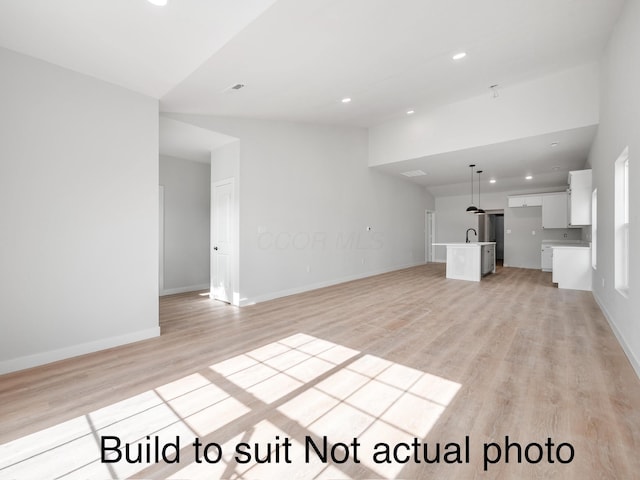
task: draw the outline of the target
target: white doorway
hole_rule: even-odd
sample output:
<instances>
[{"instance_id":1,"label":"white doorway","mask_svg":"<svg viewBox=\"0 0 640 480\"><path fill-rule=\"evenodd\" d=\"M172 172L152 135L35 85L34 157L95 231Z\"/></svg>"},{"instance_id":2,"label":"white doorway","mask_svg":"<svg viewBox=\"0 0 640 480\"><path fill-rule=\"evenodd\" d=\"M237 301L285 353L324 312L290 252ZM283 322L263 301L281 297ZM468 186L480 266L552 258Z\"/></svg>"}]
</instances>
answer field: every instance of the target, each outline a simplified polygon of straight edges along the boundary
<instances>
[{"instance_id":1,"label":"white doorway","mask_svg":"<svg viewBox=\"0 0 640 480\"><path fill-rule=\"evenodd\" d=\"M425 213L425 263L429 263L433 262L433 245L435 237L435 212L428 210Z\"/></svg>"},{"instance_id":2,"label":"white doorway","mask_svg":"<svg viewBox=\"0 0 640 480\"><path fill-rule=\"evenodd\" d=\"M496 209L494 210L487 210L485 215L478 215L478 241L485 242L495 242L496 244L495 251L496 261L503 261L504 257L504 209Z\"/></svg>"},{"instance_id":3,"label":"white doorway","mask_svg":"<svg viewBox=\"0 0 640 480\"><path fill-rule=\"evenodd\" d=\"M235 182L234 178L224 180L212 183L211 188L211 273L210 298L232 304L233 296L233 286L234 264L233 260L234 250L234 220L235 210L234 206L235 190Z\"/></svg>"},{"instance_id":4,"label":"white doorway","mask_svg":"<svg viewBox=\"0 0 640 480\"><path fill-rule=\"evenodd\" d=\"M239 208L240 150L239 140L233 141L211 151L211 162L210 173L211 177L210 236L210 298L230 303L235 306L239 306L242 301L240 291L240 270L239 259L240 247L239 220L240 212Z\"/></svg>"}]
</instances>

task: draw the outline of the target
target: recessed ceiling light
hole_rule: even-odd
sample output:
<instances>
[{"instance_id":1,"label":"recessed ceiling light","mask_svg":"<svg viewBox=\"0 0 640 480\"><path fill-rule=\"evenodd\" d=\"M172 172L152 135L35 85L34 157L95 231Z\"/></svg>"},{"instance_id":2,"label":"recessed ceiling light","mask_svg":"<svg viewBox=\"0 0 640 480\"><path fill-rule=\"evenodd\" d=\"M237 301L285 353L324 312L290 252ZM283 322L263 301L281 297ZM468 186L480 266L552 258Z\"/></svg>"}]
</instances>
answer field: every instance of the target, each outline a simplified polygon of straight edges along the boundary
<instances>
[{"instance_id":1,"label":"recessed ceiling light","mask_svg":"<svg viewBox=\"0 0 640 480\"><path fill-rule=\"evenodd\" d=\"M559 142L554 142L550 144L552 148L553 147L557 147L559 144Z\"/></svg>"},{"instance_id":2,"label":"recessed ceiling light","mask_svg":"<svg viewBox=\"0 0 640 480\"><path fill-rule=\"evenodd\" d=\"M531 180L533 177L532 175L528 175L524 178L527 180Z\"/></svg>"},{"instance_id":3,"label":"recessed ceiling light","mask_svg":"<svg viewBox=\"0 0 640 480\"><path fill-rule=\"evenodd\" d=\"M167 4L167 0L146 0L150 3L157 6L164 6Z\"/></svg>"},{"instance_id":4,"label":"recessed ceiling light","mask_svg":"<svg viewBox=\"0 0 640 480\"><path fill-rule=\"evenodd\" d=\"M351 102L351 98L347 97L346 97L341 100L342 103L347 103Z\"/></svg>"},{"instance_id":5,"label":"recessed ceiling light","mask_svg":"<svg viewBox=\"0 0 640 480\"><path fill-rule=\"evenodd\" d=\"M411 115L415 113L415 111L413 110L408 110L406 113L407 115Z\"/></svg>"},{"instance_id":6,"label":"recessed ceiling light","mask_svg":"<svg viewBox=\"0 0 640 480\"><path fill-rule=\"evenodd\" d=\"M490 183L492 184L496 183L496 180L494 179L490 179Z\"/></svg>"},{"instance_id":7,"label":"recessed ceiling light","mask_svg":"<svg viewBox=\"0 0 640 480\"><path fill-rule=\"evenodd\" d=\"M452 59L455 60L459 60L465 57L466 57L466 52L460 52L452 56Z\"/></svg>"}]
</instances>

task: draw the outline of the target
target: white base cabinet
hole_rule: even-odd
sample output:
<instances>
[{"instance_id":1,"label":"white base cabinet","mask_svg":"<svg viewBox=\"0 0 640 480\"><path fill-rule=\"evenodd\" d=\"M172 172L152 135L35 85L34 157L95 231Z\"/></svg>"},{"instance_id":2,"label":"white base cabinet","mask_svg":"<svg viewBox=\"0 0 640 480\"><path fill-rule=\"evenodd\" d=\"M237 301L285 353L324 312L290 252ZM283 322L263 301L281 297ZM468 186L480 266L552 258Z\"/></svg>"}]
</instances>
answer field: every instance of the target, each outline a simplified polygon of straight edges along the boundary
<instances>
[{"instance_id":1,"label":"white base cabinet","mask_svg":"<svg viewBox=\"0 0 640 480\"><path fill-rule=\"evenodd\" d=\"M552 281L558 284L558 288L582 290L592 291L591 248L583 246L553 246L553 264Z\"/></svg>"},{"instance_id":2,"label":"white base cabinet","mask_svg":"<svg viewBox=\"0 0 640 480\"><path fill-rule=\"evenodd\" d=\"M543 243L541 250L541 270L547 272L551 272L553 268L553 246L549 245L544 245Z\"/></svg>"}]
</instances>

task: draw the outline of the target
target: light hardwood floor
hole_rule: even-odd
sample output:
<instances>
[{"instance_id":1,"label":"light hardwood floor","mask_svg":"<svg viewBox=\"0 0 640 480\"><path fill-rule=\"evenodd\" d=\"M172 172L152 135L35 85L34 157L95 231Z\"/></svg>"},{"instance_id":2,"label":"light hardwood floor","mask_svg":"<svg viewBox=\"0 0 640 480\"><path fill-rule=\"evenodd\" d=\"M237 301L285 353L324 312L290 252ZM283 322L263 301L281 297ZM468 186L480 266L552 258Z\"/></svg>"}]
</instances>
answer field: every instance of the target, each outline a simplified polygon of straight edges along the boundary
<instances>
[{"instance_id":1,"label":"light hardwood floor","mask_svg":"<svg viewBox=\"0 0 640 480\"><path fill-rule=\"evenodd\" d=\"M67 478L360 478L632 479L640 476L640 382L589 292L554 289L548 272L503 267L480 283L446 280L443 265L428 264L238 309L212 301L196 292L161 298L161 337L0 377L0 478L54 477L67 474ZM180 464L99 463L98 438L109 435L120 436L123 442L145 442L145 435L159 435L164 442L180 438ZM458 443L464 447L468 436L469 463L462 448L462 463L427 463L412 456L407 463L377 464L371 459L377 443L428 443L428 457L433 458L437 444ZM324 435L340 461L347 451L342 445L358 440L359 463L350 460L322 464L315 454L305 463L304 454L307 437L319 445ZM239 464L231 455L239 442L259 445L261 457L279 444L280 462ZM193 438L220 445L224 456L218 463L194 463ZM523 459L526 445L540 443L545 451L541 462L531 465ZM574 460L562 465L555 456L561 442L573 446ZM517 463L517 446L511 446L508 464L505 457L505 437L522 445L523 463ZM500 446L503 456L485 470L484 445L493 460ZM291 440L290 463L285 462L284 438ZM534 444L526 451L535 462L540 451ZM570 449L566 444L558 453L566 462ZM551 458L544 443L554 442Z\"/></svg>"}]
</instances>

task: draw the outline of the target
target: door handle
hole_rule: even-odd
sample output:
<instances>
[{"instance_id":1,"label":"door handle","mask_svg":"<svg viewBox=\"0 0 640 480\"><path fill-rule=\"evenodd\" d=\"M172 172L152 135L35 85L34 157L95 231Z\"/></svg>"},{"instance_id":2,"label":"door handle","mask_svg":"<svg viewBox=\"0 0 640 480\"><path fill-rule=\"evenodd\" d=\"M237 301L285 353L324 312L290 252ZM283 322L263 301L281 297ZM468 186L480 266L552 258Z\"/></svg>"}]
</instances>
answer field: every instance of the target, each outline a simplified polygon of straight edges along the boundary
<instances>
[{"instance_id":1,"label":"door handle","mask_svg":"<svg viewBox=\"0 0 640 480\"><path fill-rule=\"evenodd\" d=\"M213 250L216 251L218 250L218 247L216 246L214 246Z\"/></svg>"}]
</instances>

